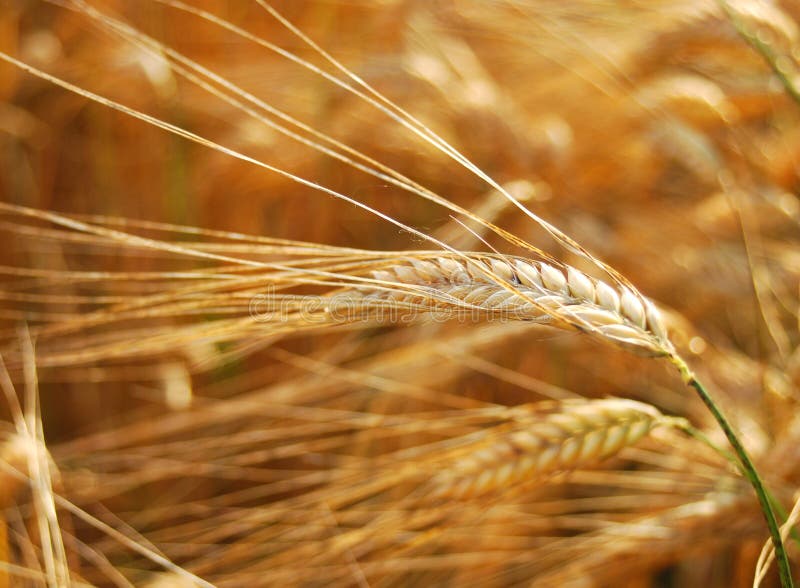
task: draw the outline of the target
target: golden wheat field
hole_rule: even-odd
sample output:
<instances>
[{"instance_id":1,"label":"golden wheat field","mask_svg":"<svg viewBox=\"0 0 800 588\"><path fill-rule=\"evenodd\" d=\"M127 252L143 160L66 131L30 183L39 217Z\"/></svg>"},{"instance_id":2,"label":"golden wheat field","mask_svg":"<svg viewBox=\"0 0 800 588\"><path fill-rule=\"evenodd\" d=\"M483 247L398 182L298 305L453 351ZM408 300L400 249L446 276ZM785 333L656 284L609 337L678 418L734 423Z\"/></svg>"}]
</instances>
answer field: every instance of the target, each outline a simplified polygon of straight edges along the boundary
<instances>
[{"instance_id":1,"label":"golden wheat field","mask_svg":"<svg viewBox=\"0 0 800 588\"><path fill-rule=\"evenodd\" d=\"M793 0L0 0L0 588L90 586L166 588L287 586L426 587L789 587L800 575L800 72L800 3Z\"/></svg>"}]
</instances>

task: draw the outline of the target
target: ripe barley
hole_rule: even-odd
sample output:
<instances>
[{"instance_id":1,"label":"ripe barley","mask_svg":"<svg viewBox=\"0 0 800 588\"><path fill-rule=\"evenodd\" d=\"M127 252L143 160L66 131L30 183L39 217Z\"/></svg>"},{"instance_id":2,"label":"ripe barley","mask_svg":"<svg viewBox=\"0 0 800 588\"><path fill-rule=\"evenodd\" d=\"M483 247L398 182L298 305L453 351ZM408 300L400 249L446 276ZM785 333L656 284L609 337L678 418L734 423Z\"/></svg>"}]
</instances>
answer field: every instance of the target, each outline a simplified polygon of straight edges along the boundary
<instances>
[{"instance_id":1,"label":"ripe barley","mask_svg":"<svg viewBox=\"0 0 800 588\"><path fill-rule=\"evenodd\" d=\"M467 498L484 495L521 482L579 468L611 456L645 436L656 426L666 422L666 417L650 405L626 399L606 399L602 400L565 401L558 403L543 403L531 406L531 414L520 417L513 427L497 438L480 443L466 454L458 457L432 480L432 496L436 498Z\"/></svg>"},{"instance_id":2,"label":"ripe barley","mask_svg":"<svg viewBox=\"0 0 800 588\"><path fill-rule=\"evenodd\" d=\"M660 314L654 305L633 289L623 285L615 288L570 266L499 255L473 254L462 256L437 255L409 257L395 261L372 273L378 285L361 290L358 300L380 306L390 301L414 310L445 311L444 318L454 308L512 320L532 321L581 330L640 354L650 356L671 355L673 350ZM349 292L337 294L339 301L348 300Z\"/></svg>"}]
</instances>

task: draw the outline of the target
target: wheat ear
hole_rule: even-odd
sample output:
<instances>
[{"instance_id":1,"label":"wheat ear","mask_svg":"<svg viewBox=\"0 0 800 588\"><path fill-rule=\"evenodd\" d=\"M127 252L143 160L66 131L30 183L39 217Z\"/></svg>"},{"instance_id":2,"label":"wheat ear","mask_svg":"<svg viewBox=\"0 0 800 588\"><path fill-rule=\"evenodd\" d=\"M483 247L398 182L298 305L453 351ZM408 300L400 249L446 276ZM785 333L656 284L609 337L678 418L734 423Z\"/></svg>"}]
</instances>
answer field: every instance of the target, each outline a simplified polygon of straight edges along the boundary
<instances>
[{"instance_id":1,"label":"wheat ear","mask_svg":"<svg viewBox=\"0 0 800 588\"><path fill-rule=\"evenodd\" d=\"M624 399L566 401L532 405L530 415L519 419L517 424L500 436L479 444L464 455L460 455L433 478L431 495L435 498L467 498L488 494L521 482L580 468L611 456L645 436L656 426L669 420L651 405Z\"/></svg>"},{"instance_id":2,"label":"wheat ear","mask_svg":"<svg viewBox=\"0 0 800 588\"><path fill-rule=\"evenodd\" d=\"M425 299L433 302L433 307L454 304L511 319L536 321L583 331L642 355L653 356L671 355L673 351L660 313L653 304L632 288L622 285L615 288L570 266L499 255L471 254L460 256L439 255L427 257L407 257L371 273L382 287L361 291L366 299L374 298L418 305Z\"/></svg>"}]
</instances>

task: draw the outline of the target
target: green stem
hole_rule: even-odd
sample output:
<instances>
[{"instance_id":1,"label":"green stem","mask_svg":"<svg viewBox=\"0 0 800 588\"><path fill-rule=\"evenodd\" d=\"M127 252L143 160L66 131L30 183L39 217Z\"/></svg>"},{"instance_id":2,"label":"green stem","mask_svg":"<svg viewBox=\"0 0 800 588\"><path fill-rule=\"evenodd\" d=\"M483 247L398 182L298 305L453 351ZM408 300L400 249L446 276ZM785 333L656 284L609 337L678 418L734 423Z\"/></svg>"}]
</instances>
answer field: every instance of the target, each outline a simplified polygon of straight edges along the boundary
<instances>
[{"instance_id":1,"label":"green stem","mask_svg":"<svg viewBox=\"0 0 800 588\"><path fill-rule=\"evenodd\" d=\"M700 430L691 425L688 421L682 418L670 417L669 419L675 427L683 431L687 434L703 443L732 464L740 473L744 473L740 460L732 453L720 447L712 441ZM768 488L765 488L771 505L779 520L784 523L788 518L788 513L781 503ZM800 533L793 526L789 534L796 544L800 547Z\"/></svg>"},{"instance_id":2,"label":"green stem","mask_svg":"<svg viewBox=\"0 0 800 588\"><path fill-rule=\"evenodd\" d=\"M759 53L773 71L780 81L788 95L800 106L800 92L791 79L789 74L779 61L778 57L774 53L767 43L762 41L757 34L752 33L742 21L734 12L729 5L726 0L717 0L720 6L733 25L739 35Z\"/></svg>"},{"instance_id":3,"label":"green stem","mask_svg":"<svg viewBox=\"0 0 800 588\"><path fill-rule=\"evenodd\" d=\"M771 503L780 520L785 522L788 518L789 514L780 502L767 489ZM800 546L800 531L799 533L793 524L789 534L797 545Z\"/></svg>"},{"instance_id":4,"label":"green stem","mask_svg":"<svg viewBox=\"0 0 800 588\"><path fill-rule=\"evenodd\" d=\"M770 533L776 557L781 584L782 588L793 588L793 583L789 561L771 503L769 494L747 452L725 416L704 387L697 379L686 363L680 357L674 356L672 360L681 372L687 385L694 388L725 434L739 460L742 471L752 486L757 496Z\"/></svg>"}]
</instances>

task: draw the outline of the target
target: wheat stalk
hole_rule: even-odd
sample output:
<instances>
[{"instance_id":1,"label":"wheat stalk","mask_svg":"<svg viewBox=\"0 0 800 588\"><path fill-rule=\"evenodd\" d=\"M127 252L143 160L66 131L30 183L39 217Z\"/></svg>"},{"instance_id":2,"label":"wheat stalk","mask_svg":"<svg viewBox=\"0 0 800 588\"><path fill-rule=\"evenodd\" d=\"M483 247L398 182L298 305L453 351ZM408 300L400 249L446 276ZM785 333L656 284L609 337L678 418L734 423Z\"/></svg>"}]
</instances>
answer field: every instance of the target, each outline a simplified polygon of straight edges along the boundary
<instances>
[{"instance_id":1,"label":"wheat stalk","mask_svg":"<svg viewBox=\"0 0 800 588\"><path fill-rule=\"evenodd\" d=\"M532 413L520 419L519 423L499 437L478 444L466 454L456 459L431 481L432 495L437 498L468 498L483 495L525 481L579 468L609 457L640 440L657 425L668 422L660 412L650 405L626 399L564 401L557 403L540 403L531 407Z\"/></svg>"}]
</instances>

